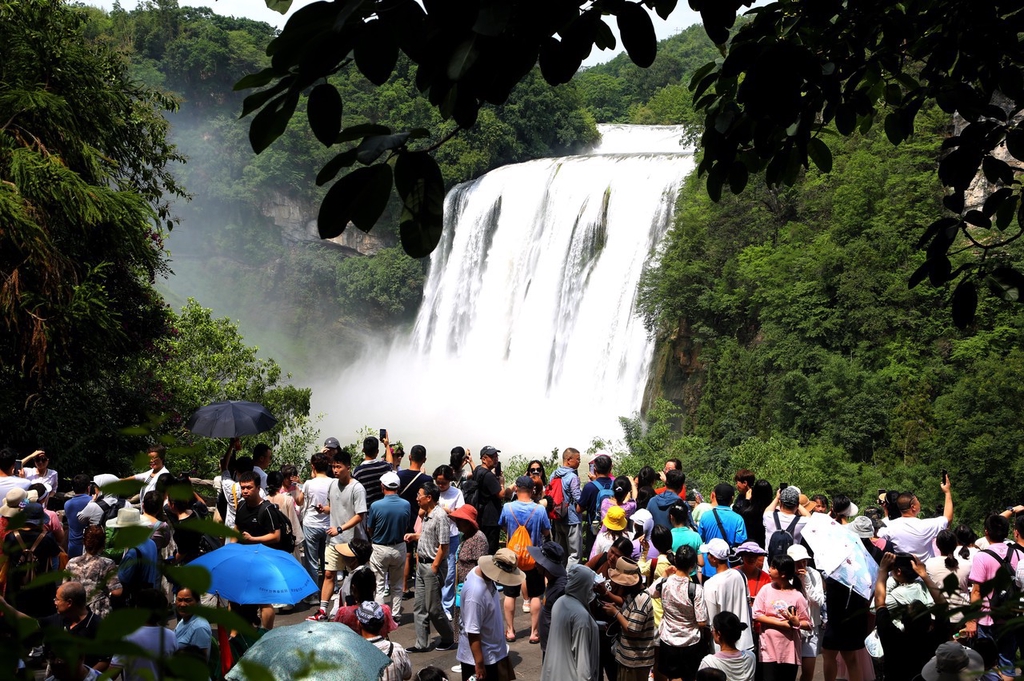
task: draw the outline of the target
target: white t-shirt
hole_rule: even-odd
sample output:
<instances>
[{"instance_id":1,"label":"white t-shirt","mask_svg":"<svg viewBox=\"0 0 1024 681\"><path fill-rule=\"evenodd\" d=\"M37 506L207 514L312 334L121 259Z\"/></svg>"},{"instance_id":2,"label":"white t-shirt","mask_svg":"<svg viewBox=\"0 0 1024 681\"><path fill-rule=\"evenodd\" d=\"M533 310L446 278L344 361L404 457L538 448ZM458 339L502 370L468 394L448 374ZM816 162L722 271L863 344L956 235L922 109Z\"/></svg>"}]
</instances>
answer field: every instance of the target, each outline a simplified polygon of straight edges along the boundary
<instances>
[{"instance_id":1,"label":"white t-shirt","mask_svg":"<svg viewBox=\"0 0 1024 681\"><path fill-rule=\"evenodd\" d=\"M448 490L440 493L439 504L444 511L453 511L464 505L465 501L461 490L453 486L449 486ZM450 522L451 537L455 537L459 535L458 528L454 522Z\"/></svg>"},{"instance_id":2,"label":"white t-shirt","mask_svg":"<svg viewBox=\"0 0 1024 681\"><path fill-rule=\"evenodd\" d=\"M165 466L154 473L152 470L140 473L133 476L134 479L146 483L139 494L140 502L148 492L154 490L160 476L164 474L170 474L170 472Z\"/></svg>"},{"instance_id":3,"label":"white t-shirt","mask_svg":"<svg viewBox=\"0 0 1024 681\"><path fill-rule=\"evenodd\" d=\"M316 476L305 481L301 487L304 498L303 517L303 526L313 529L328 529L330 522L330 513L321 513L316 510L317 505L329 505L329 490L335 482L335 478Z\"/></svg>"},{"instance_id":4,"label":"white t-shirt","mask_svg":"<svg viewBox=\"0 0 1024 681\"><path fill-rule=\"evenodd\" d=\"M941 531L948 528L948 522L944 516L926 519L901 517L893 520L885 527L879 529L878 538L889 538L897 552L909 553L915 556L923 563L935 555L933 541Z\"/></svg>"},{"instance_id":5,"label":"white t-shirt","mask_svg":"<svg viewBox=\"0 0 1024 681\"><path fill-rule=\"evenodd\" d=\"M47 486L51 493L57 491L58 479L58 474L56 470L48 468L44 475L39 475L37 468L31 467L27 467L23 469L23 477L31 483L41 482Z\"/></svg>"},{"instance_id":6,"label":"white t-shirt","mask_svg":"<svg viewBox=\"0 0 1024 681\"><path fill-rule=\"evenodd\" d=\"M745 575L738 570L728 569L714 575L704 582L704 601L707 608L709 623L719 612L730 612L736 615L740 621L748 625L735 645L740 650L754 650L754 640L752 634L752 620L748 597L748 587ZM716 645L716 650L721 649Z\"/></svg>"},{"instance_id":7,"label":"white t-shirt","mask_svg":"<svg viewBox=\"0 0 1024 681\"><path fill-rule=\"evenodd\" d=\"M0 498L4 498L10 490L18 488L27 490L30 485L32 484L28 479L17 476L4 476L0 478Z\"/></svg>"},{"instance_id":8,"label":"white t-shirt","mask_svg":"<svg viewBox=\"0 0 1024 681\"><path fill-rule=\"evenodd\" d=\"M731 654L719 652L713 655L708 655L704 657L699 665L699 669L711 668L723 671L730 681L753 681L755 677L756 659L755 655L749 650L742 650Z\"/></svg>"},{"instance_id":9,"label":"white t-shirt","mask_svg":"<svg viewBox=\"0 0 1024 681\"><path fill-rule=\"evenodd\" d=\"M176 637L174 631L160 626L143 626L125 638L126 642L133 643L154 656L160 656L164 657L172 655L177 649ZM124 669L123 677L125 681L140 681L158 678L156 667L150 659L123 655L115 655L111 663L111 667L119 667Z\"/></svg>"},{"instance_id":10,"label":"white t-shirt","mask_svg":"<svg viewBox=\"0 0 1024 681\"><path fill-rule=\"evenodd\" d=\"M266 472L262 468L258 466L254 466L252 471L259 476L260 480L260 485L261 489L265 491L267 487L267 481L268 477Z\"/></svg>"}]
</instances>

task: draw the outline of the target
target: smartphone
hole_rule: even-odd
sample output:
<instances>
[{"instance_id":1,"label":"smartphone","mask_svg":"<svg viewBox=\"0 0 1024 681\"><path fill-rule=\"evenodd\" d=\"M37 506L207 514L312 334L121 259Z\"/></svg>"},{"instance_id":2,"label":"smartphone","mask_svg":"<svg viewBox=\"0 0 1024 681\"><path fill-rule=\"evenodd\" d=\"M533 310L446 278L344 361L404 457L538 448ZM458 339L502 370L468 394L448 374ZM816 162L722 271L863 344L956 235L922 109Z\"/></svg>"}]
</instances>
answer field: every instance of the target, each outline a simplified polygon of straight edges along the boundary
<instances>
[{"instance_id":1,"label":"smartphone","mask_svg":"<svg viewBox=\"0 0 1024 681\"><path fill-rule=\"evenodd\" d=\"M494 469L494 473L495 475L500 477L502 474L502 470L501 461L496 461Z\"/></svg>"},{"instance_id":2,"label":"smartphone","mask_svg":"<svg viewBox=\"0 0 1024 681\"><path fill-rule=\"evenodd\" d=\"M387 430L383 428L381 428L379 432L379 438L382 442L383 441L387 439Z\"/></svg>"},{"instance_id":3,"label":"smartphone","mask_svg":"<svg viewBox=\"0 0 1024 681\"><path fill-rule=\"evenodd\" d=\"M786 482L782 482L779 486L779 490L780 492L783 490L787 489L789 485L790 484Z\"/></svg>"},{"instance_id":4,"label":"smartphone","mask_svg":"<svg viewBox=\"0 0 1024 681\"><path fill-rule=\"evenodd\" d=\"M941 472L940 481L942 485L943 485L947 484L948 480L948 473L946 469L943 469Z\"/></svg>"},{"instance_id":5,"label":"smartphone","mask_svg":"<svg viewBox=\"0 0 1024 681\"><path fill-rule=\"evenodd\" d=\"M881 497L887 494L887 490L884 488L879 488L878 491L878 496Z\"/></svg>"}]
</instances>

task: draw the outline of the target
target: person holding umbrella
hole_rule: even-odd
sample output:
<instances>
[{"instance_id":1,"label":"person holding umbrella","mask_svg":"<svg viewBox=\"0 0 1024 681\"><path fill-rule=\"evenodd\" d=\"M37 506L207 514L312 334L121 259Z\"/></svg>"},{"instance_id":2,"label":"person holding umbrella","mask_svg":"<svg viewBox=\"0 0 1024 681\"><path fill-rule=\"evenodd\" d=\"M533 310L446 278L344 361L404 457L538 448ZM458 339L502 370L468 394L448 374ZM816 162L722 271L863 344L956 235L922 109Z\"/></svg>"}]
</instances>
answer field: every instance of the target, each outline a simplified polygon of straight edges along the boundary
<instances>
[{"instance_id":1,"label":"person holding umbrella","mask_svg":"<svg viewBox=\"0 0 1024 681\"><path fill-rule=\"evenodd\" d=\"M269 511L269 503L260 497L259 476L251 471L239 475L238 480L243 500L236 512L236 528L242 535L242 544L262 544L271 548L280 541L282 530L277 526L275 514ZM275 613L274 609L267 604L259 604L261 621L263 628L269 630L273 628Z\"/></svg>"}]
</instances>

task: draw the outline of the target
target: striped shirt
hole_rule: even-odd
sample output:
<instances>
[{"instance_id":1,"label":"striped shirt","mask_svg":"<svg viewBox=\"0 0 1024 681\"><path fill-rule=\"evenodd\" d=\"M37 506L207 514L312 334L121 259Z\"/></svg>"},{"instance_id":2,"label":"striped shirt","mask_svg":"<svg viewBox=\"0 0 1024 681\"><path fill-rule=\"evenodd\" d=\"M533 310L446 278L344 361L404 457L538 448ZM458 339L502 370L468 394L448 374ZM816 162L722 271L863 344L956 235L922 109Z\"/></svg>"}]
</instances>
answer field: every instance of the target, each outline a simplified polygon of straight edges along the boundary
<instances>
[{"instance_id":1,"label":"striped shirt","mask_svg":"<svg viewBox=\"0 0 1024 681\"><path fill-rule=\"evenodd\" d=\"M655 655L656 633L654 618L653 600L649 594L644 591L626 599L621 612L629 626L623 627L614 645L615 660L624 667L633 668L651 667L654 663Z\"/></svg>"},{"instance_id":2,"label":"striped shirt","mask_svg":"<svg viewBox=\"0 0 1024 681\"><path fill-rule=\"evenodd\" d=\"M383 474L393 470L392 465L383 459L365 460L353 469L352 476L361 483L365 491L367 509L371 508L374 503L383 497L380 481Z\"/></svg>"}]
</instances>

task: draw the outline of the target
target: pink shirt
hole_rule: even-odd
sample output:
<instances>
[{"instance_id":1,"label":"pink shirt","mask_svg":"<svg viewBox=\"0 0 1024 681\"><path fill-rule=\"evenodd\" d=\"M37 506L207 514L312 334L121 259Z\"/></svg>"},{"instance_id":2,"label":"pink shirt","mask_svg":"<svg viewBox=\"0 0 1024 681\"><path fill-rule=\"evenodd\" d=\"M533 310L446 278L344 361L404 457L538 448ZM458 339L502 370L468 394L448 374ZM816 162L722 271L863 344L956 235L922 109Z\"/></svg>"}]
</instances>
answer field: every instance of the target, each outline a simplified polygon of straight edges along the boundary
<instances>
[{"instance_id":1,"label":"pink shirt","mask_svg":"<svg viewBox=\"0 0 1024 681\"><path fill-rule=\"evenodd\" d=\"M974 557L969 576L969 581L973 584L982 585L994 578L1001 562L984 551L979 551ZM997 543L987 547L1002 558L1006 558L1006 553L1010 547L1004 543ZM986 614L978 620L980 625L991 626L994 622L990 615ZM1014 572L1019 558L1019 551L1014 551L1009 561ZM990 595L983 597L983 611L988 612L991 596Z\"/></svg>"},{"instance_id":2,"label":"pink shirt","mask_svg":"<svg viewBox=\"0 0 1024 681\"><path fill-rule=\"evenodd\" d=\"M762 625L759 641L760 645L760 661L765 662L773 662L800 665L802 644L799 629L784 630ZM807 602L804 596L796 589L780 590L769 584L761 588L754 600L753 609L754 619L762 615L787 619L789 607L795 607L797 616L802 620L810 620Z\"/></svg>"}]
</instances>

